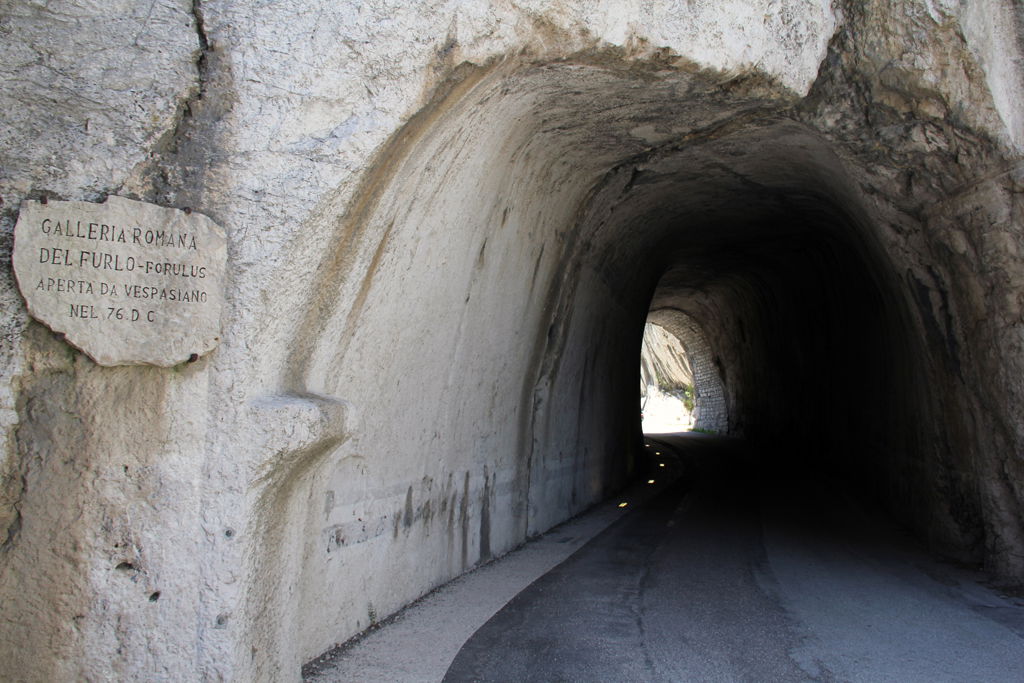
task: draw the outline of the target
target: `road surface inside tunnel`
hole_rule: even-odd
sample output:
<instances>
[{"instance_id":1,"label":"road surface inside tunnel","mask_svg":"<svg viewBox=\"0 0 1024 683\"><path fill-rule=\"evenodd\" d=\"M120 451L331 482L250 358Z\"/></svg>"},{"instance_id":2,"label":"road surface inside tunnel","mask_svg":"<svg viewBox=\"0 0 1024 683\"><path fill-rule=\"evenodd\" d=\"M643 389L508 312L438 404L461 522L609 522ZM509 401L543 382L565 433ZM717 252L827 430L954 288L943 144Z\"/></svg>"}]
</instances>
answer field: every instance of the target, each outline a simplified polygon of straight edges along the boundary
<instances>
[{"instance_id":1,"label":"road surface inside tunnel","mask_svg":"<svg viewBox=\"0 0 1024 683\"><path fill-rule=\"evenodd\" d=\"M927 557L908 536L852 501L839 487L783 480L751 467L758 454L739 441L680 434L646 441L663 456L652 463L652 479L674 469L680 476L656 496L634 509L508 602L462 646L443 679L449 683L468 681L999 681L1024 680L1024 601L985 586L977 573Z\"/></svg>"}]
</instances>

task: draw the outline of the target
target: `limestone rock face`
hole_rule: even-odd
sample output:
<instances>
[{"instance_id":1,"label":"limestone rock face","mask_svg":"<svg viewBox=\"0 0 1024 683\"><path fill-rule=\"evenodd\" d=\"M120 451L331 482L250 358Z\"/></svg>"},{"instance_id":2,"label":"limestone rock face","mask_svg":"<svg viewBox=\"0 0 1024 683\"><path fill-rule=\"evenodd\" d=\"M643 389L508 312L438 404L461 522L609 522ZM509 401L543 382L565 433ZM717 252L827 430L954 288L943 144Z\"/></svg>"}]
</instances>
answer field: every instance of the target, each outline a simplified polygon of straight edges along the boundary
<instances>
[{"instance_id":1,"label":"limestone rock face","mask_svg":"<svg viewBox=\"0 0 1024 683\"><path fill-rule=\"evenodd\" d=\"M1024 582L1024 390L1021 76L1020 7L1009 0L946 1L580 2L315 2L19 0L1 10L0 226L5 254L21 204L39 198L96 202L113 195L202 212L226 229L228 259L222 343L199 362L173 368L99 366L28 317L9 271L0 285L0 427L0 677L34 679L298 680L301 665L439 584L585 508L622 485L639 442L635 397L641 329L650 311L684 315L699 328L720 386L724 430L768 443L802 430L815 447L786 457L834 470L871 488L939 550L985 565L1006 582Z\"/></svg>"},{"instance_id":2,"label":"limestone rock face","mask_svg":"<svg viewBox=\"0 0 1024 683\"><path fill-rule=\"evenodd\" d=\"M644 335L640 361L641 393L649 386L662 386L667 389L678 389L688 385L692 385L694 380L690 361L680 340L660 326L652 323L646 323L644 329Z\"/></svg>"}]
</instances>

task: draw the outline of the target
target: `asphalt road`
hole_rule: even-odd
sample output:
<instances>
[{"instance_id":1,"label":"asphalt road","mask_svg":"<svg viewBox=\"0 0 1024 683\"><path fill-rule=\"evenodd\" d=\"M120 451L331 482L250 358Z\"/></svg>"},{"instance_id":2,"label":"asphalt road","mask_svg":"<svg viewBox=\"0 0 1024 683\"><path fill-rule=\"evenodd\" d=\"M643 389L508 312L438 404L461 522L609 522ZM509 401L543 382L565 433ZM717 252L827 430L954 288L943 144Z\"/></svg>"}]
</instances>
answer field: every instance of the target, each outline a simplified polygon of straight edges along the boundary
<instances>
[{"instance_id":1,"label":"asphalt road","mask_svg":"<svg viewBox=\"0 0 1024 683\"><path fill-rule=\"evenodd\" d=\"M752 454L736 442L698 437L665 437L650 444L664 454L652 463L653 478L672 472L681 475L658 496L635 509L513 598L464 644L445 675L445 682L484 681L1024 681L1024 601L984 586L976 573L928 558L907 535L847 499L842 491L798 482L783 486L748 467Z\"/></svg>"}]
</instances>

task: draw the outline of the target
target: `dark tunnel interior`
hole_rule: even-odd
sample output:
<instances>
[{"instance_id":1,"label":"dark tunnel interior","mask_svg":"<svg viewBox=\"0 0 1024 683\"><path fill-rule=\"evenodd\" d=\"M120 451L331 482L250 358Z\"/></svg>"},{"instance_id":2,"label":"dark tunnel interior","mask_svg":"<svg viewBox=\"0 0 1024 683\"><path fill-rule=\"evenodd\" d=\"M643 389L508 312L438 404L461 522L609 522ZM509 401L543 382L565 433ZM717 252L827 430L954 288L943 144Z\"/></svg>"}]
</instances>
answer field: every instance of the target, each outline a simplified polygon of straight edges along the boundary
<instances>
[{"instance_id":1,"label":"dark tunnel interior","mask_svg":"<svg viewBox=\"0 0 1024 683\"><path fill-rule=\"evenodd\" d=\"M744 439L757 457L750 463L765 475L791 479L831 481L921 530L939 551L963 558L978 551L980 526L973 501L961 496L953 506L935 479L957 486L942 469L942 453L934 445L927 344L914 320L914 292L907 292L907 280L876 238L877 233L833 155L822 142L793 122L775 121L696 147L690 146L643 165L635 171L623 200L611 211L627 234L645 237L646 254L630 253L645 266L642 273L650 298L644 316L680 337L681 320L697 325L706 340L709 360L723 386L727 434ZM617 243L607 267L611 268L631 250Z\"/></svg>"},{"instance_id":2,"label":"dark tunnel interior","mask_svg":"<svg viewBox=\"0 0 1024 683\"><path fill-rule=\"evenodd\" d=\"M722 224L713 215L700 225L673 235L681 244L660 246L655 252L668 255L651 301L651 317L672 326L671 313L679 310L695 320L709 337L713 364L727 389L730 432L766 445L773 444L811 470L830 464L842 468L844 460L863 460L871 444L882 445L893 428L912 419L908 412L913 402L914 360L901 297L883 259L846 216L822 199L819 206L808 206L815 198L772 197L773 207L757 209L758 199L743 194L735 201L749 204L754 214Z\"/></svg>"}]
</instances>

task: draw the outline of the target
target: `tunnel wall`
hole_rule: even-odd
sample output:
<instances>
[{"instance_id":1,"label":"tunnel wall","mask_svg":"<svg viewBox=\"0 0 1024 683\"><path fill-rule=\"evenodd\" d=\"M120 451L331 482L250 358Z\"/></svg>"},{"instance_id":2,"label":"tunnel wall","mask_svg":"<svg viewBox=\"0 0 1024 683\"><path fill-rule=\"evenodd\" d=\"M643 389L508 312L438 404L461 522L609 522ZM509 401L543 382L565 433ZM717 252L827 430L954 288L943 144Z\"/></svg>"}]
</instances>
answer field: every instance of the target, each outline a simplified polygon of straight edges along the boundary
<instances>
[{"instance_id":1,"label":"tunnel wall","mask_svg":"<svg viewBox=\"0 0 1024 683\"><path fill-rule=\"evenodd\" d=\"M37 679L296 680L301 663L358 632L433 587L595 502L623 481L638 437L634 396L641 329L653 293L693 316L720 357L731 430L772 440L787 414L758 389L762 376L800 398L783 373L759 375L758 355L797 359L771 311L799 323L801 309L771 304L749 267L725 282L694 274L708 251L681 252L679 235L720 234L742 216L725 209L771 178L783 195L787 168L806 185L823 172L786 145L763 149L788 163L745 170L742 151L762 149L763 131L798 126L794 144L835 151L827 171L848 188L827 201L859 210L829 214L859 236L840 244L874 253L857 273L893 299L871 325L873 343L920 362L885 369L897 393L866 418L865 457L852 471L936 544L1020 580L1023 421L1021 412L1019 147L1022 143L1018 12L1012 2L978 2L963 10L929 3L706 2L465 4L193 1L98 3L11 3L0 17L4 111L0 197L5 251L22 200L43 196L97 201L113 193L210 214L229 234L229 278L222 345L196 363L171 369L99 367L28 317L8 269L3 284L2 490L0 494L0 674ZM906 349L880 343L886 320L913 340ZM674 264L690 265L676 289L656 286ZM817 435L843 416L818 411ZM736 148L713 144L752 131ZM753 213L770 215L768 194ZM662 181L647 172L665 160ZM849 330L836 316L828 329Z\"/></svg>"}]
</instances>

